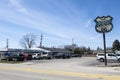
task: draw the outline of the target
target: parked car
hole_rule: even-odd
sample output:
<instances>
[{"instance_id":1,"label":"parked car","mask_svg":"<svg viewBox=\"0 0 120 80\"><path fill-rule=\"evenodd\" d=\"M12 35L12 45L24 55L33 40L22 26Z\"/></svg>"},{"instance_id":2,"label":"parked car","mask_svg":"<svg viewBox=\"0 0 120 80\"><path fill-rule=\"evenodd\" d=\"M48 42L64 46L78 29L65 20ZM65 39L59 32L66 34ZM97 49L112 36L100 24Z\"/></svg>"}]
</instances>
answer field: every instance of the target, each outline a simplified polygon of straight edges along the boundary
<instances>
[{"instance_id":1,"label":"parked car","mask_svg":"<svg viewBox=\"0 0 120 80\"><path fill-rule=\"evenodd\" d=\"M48 52L42 52L40 53L36 53L32 54L32 58L35 59L52 59L53 57L52 53Z\"/></svg>"},{"instance_id":2,"label":"parked car","mask_svg":"<svg viewBox=\"0 0 120 80\"><path fill-rule=\"evenodd\" d=\"M17 61L23 61L24 60L24 56L15 54L10 55L12 56L7 57L8 60Z\"/></svg>"},{"instance_id":3,"label":"parked car","mask_svg":"<svg viewBox=\"0 0 120 80\"><path fill-rule=\"evenodd\" d=\"M72 54L72 57L81 57L83 55L81 54Z\"/></svg>"},{"instance_id":4,"label":"parked car","mask_svg":"<svg viewBox=\"0 0 120 80\"><path fill-rule=\"evenodd\" d=\"M42 59L41 54L42 53L36 53L32 54L32 59Z\"/></svg>"},{"instance_id":5,"label":"parked car","mask_svg":"<svg viewBox=\"0 0 120 80\"><path fill-rule=\"evenodd\" d=\"M107 53L106 55L106 59L109 60L115 60L119 62L120 62L120 55L112 53ZM101 62L104 62L105 58L104 57L104 53L99 53L96 55L97 59Z\"/></svg>"},{"instance_id":6,"label":"parked car","mask_svg":"<svg viewBox=\"0 0 120 80\"><path fill-rule=\"evenodd\" d=\"M70 53L59 53L55 55L54 54L54 58L59 59L67 59L71 57Z\"/></svg>"},{"instance_id":7,"label":"parked car","mask_svg":"<svg viewBox=\"0 0 120 80\"><path fill-rule=\"evenodd\" d=\"M32 60L32 54L25 53L24 56L24 60Z\"/></svg>"},{"instance_id":8,"label":"parked car","mask_svg":"<svg viewBox=\"0 0 120 80\"><path fill-rule=\"evenodd\" d=\"M45 58L46 59L53 59L53 55L50 53L46 55Z\"/></svg>"},{"instance_id":9,"label":"parked car","mask_svg":"<svg viewBox=\"0 0 120 80\"><path fill-rule=\"evenodd\" d=\"M23 54L19 54L19 61L24 61L24 55Z\"/></svg>"},{"instance_id":10,"label":"parked car","mask_svg":"<svg viewBox=\"0 0 120 80\"><path fill-rule=\"evenodd\" d=\"M120 53L118 54L119 53L115 54L119 57L120 57Z\"/></svg>"},{"instance_id":11,"label":"parked car","mask_svg":"<svg viewBox=\"0 0 120 80\"><path fill-rule=\"evenodd\" d=\"M6 53L0 53L0 60L5 60L6 59L5 54Z\"/></svg>"},{"instance_id":12,"label":"parked car","mask_svg":"<svg viewBox=\"0 0 120 80\"><path fill-rule=\"evenodd\" d=\"M41 55L42 59L53 59L53 56L51 52L42 52Z\"/></svg>"},{"instance_id":13,"label":"parked car","mask_svg":"<svg viewBox=\"0 0 120 80\"><path fill-rule=\"evenodd\" d=\"M13 53L7 52L4 54L5 60L10 61L12 61L12 57Z\"/></svg>"},{"instance_id":14,"label":"parked car","mask_svg":"<svg viewBox=\"0 0 120 80\"><path fill-rule=\"evenodd\" d=\"M16 55L18 54L14 54L9 52L10 53L5 53L5 57L4 55L5 58L4 59L8 61L23 61L24 60L24 56L22 54Z\"/></svg>"}]
</instances>

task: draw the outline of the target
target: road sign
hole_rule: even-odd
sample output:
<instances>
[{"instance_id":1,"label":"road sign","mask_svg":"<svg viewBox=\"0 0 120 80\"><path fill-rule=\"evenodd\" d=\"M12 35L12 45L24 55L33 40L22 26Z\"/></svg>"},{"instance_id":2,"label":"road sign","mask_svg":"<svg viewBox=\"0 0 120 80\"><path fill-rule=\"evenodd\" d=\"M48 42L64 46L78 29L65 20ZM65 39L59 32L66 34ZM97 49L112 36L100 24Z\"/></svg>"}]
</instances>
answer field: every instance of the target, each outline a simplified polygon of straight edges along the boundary
<instances>
[{"instance_id":1,"label":"road sign","mask_svg":"<svg viewBox=\"0 0 120 80\"><path fill-rule=\"evenodd\" d=\"M110 16L105 16L107 17L104 16L102 17L97 17L95 20L96 24L95 28L97 32L101 33L105 32L103 33L110 32L111 31L113 27L112 23L112 19L114 19Z\"/></svg>"},{"instance_id":2,"label":"road sign","mask_svg":"<svg viewBox=\"0 0 120 80\"><path fill-rule=\"evenodd\" d=\"M106 66L107 65L106 52L106 44L105 33L110 32L112 29L113 28L112 21L113 18L110 16L101 16L103 17L98 17L94 20L96 23L96 24L95 28L97 32L102 33L103 33L103 37L104 49L105 65Z\"/></svg>"}]
</instances>

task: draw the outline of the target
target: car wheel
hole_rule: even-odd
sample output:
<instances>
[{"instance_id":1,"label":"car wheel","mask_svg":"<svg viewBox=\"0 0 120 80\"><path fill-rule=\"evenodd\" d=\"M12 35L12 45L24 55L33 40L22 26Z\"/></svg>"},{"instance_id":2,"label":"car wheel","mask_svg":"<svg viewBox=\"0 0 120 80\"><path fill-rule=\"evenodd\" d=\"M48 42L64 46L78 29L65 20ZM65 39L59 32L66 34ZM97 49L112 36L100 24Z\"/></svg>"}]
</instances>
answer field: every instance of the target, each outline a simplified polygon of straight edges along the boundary
<instances>
[{"instance_id":1,"label":"car wheel","mask_svg":"<svg viewBox=\"0 0 120 80\"><path fill-rule=\"evenodd\" d=\"M35 56L33 59L37 59Z\"/></svg>"},{"instance_id":2,"label":"car wheel","mask_svg":"<svg viewBox=\"0 0 120 80\"><path fill-rule=\"evenodd\" d=\"M8 57L6 60L9 61Z\"/></svg>"},{"instance_id":3,"label":"car wheel","mask_svg":"<svg viewBox=\"0 0 120 80\"><path fill-rule=\"evenodd\" d=\"M16 62L18 60L15 58L13 58L12 61Z\"/></svg>"},{"instance_id":4,"label":"car wheel","mask_svg":"<svg viewBox=\"0 0 120 80\"><path fill-rule=\"evenodd\" d=\"M120 62L120 59L118 59L118 62Z\"/></svg>"},{"instance_id":5,"label":"car wheel","mask_svg":"<svg viewBox=\"0 0 120 80\"><path fill-rule=\"evenodd\" d=\"M104 59L102 58L101 57L100 62L104 62Z\"/></svg>"}]
</instances>

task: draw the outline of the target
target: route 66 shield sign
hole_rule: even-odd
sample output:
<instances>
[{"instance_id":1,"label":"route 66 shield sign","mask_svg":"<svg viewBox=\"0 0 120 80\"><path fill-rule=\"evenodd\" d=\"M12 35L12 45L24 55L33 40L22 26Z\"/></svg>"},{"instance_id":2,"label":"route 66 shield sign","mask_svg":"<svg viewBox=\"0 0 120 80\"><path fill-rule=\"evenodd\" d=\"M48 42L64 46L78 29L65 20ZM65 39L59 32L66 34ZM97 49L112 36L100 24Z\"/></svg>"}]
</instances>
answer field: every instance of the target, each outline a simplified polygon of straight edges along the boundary
<instances>
[{"instance_id":1,"label":"route 66 shield sign","mask_svg":"<svg viewBox=\"0 0 120 80\"><path fill-rule=\"evenodd\" d=\"M97 32L101 33L105 33L111 31L113 27L112 20L113 18L110 16L105 16L107 17L103 16L102 17L98 17L94 20L96 23L96 24L95 28Z\"/></svg>"}]
</instances>

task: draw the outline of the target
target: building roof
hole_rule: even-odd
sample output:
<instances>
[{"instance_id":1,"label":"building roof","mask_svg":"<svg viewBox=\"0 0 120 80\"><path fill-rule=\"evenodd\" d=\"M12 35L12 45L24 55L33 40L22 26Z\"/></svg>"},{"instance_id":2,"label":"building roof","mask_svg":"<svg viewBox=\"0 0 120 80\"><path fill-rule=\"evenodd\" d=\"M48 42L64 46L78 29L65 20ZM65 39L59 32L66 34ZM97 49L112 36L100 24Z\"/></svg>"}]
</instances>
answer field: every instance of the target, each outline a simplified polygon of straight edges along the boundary
<instances>
[{"instance_id":1,"label":"building roof","mask_svg":"<svg viewBox=\"0 0 120 80\"><path fill-rule=\"evenodd\" d=\"M15 49L11 48L3 48L5 49L0 49L0 52L8 52L6 51L13 52L49 52L51 51L47 50L40 48L36 48L24 49L17 49L13 48Z\"/></svg>"},{"instance_id":2,"label":"building roof","mask_svg":"<svg viewBox=\"0 0 120 80\"><path fill-rule=\"evenodd\" d=\"M59 53L59 52L63 53L67 52L65 53L71 53L71 51L59 48L45 48L43 49L50 50L52 52L54 52Z\"/></svg>"},{"instance_id":3,"label":"building roof","mask_svg":"<svg viewBox=\"0 0 120 80\"><path fill-rule=\"evenodd\" d=\"M31 48L28 50L36 50L46 52L50 52L52 51L41 48Z\"/></svg>"}]
</instances>

